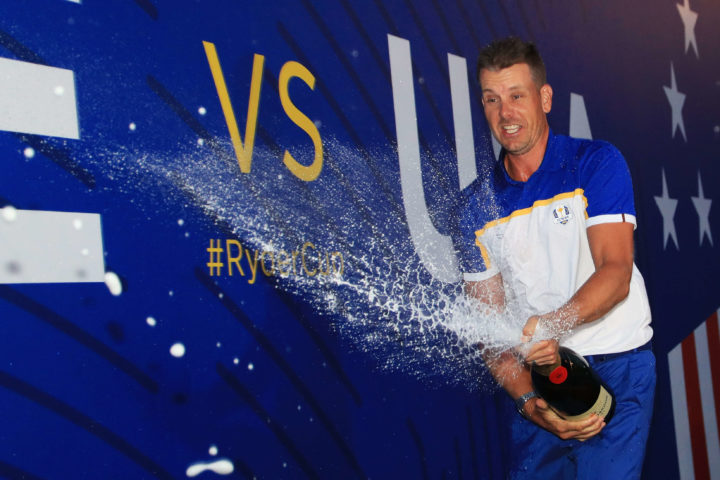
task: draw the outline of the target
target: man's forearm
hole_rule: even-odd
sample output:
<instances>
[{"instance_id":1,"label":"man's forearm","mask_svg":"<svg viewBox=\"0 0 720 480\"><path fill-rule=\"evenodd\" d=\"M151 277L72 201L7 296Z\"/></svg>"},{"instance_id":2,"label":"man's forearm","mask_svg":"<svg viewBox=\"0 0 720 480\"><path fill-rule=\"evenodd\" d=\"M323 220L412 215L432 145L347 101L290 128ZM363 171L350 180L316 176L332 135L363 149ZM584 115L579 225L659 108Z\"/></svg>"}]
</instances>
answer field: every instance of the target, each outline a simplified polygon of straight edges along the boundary
<instances>
[{"instance_id":1,"label":"man's forearm","mask_svg":"<svg viewBox=\"0 0 720 480\"><path fill-rule=\"evenodd\" d=\"M548 323L563 331L568 331L579 325L600 319L628 296L630 279L632 273L632 263L629 269L626 265L616 264L607 264L595 272L564 305L553 311L539 316L540 323Z\"/></svg>"},{"instance_id":2,"label":"man's forearm","mask_svg":"<svg viewBox=\"0 0 720 480\"><path fill-rule=\"evenodd\" d=\"M579 324L591 322L604 316L613 308L627 297L629 290L629 285L632 272L632 266L628 266L612 264L604 266L601 270L596 271L583 285L570 300L570 308L576 310Z\"/></svg>"},{"instance_id":3,"label":"man's forearm","mask_svg":"<svg viewBox=\"0 0 720 480\"><path fill-rule=\"evenodd\" d=\"M532 390L532 385L528 368L512 349L502 351L487 349L482 352L484 361L494 378L510 395L514 399ZM505 307L505 297L502 278L499 274L486 280L478 282L466 282L465 287L465 294L470 298L479 302L479 304L496 311L502 311Z\"/></svg>"},{"instance_id":4,"label":"man's forearm","mask_svg":"<svg viewBox=\"0 0 720 480\"><path fill-rule=\"evenodd\" d=\"M594 321L605 315L628 295L633 268L633 225L629 223L609 223L596 225L588 228L587 232L589 245L595 267L595 271L573 296L565 307L569 316L574 322L573 326Z\"/></svg>"},{"instance_id":5,"label":"man's forearm","mask_svg":"<svg viewBox=\"0 0 720 480\"><path fill-rule=\"evenodd\" d=\"M525 363L520 360L512 350L507 350L499 353L493 352L485 352L483 355L485 362L494 378L507 392L513 399L517 398L533 389L529 370Z\"/></svg>"}]
</instances>

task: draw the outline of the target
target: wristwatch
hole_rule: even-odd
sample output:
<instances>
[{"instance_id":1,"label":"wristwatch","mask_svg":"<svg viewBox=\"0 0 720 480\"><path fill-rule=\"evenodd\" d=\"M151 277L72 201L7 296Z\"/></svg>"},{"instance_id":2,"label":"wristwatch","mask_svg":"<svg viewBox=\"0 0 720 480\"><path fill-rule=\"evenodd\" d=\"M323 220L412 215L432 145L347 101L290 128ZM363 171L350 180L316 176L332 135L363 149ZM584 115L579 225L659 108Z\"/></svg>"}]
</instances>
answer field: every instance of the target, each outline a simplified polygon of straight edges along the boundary
<instances>
[{"instance_id":1,"label":"wristwatch","mask_svg":"<svg viewBox=\"0 0 720 480\"><path fill-rule=\"evenodd\" d=\"M529 417L527 413L524 409L525 404L532 398L540 397L535 391L531 391L524 394L519 397L515 400L516 407L518 411L524 418L528 419Z\"/></svg>"}]
</instances>

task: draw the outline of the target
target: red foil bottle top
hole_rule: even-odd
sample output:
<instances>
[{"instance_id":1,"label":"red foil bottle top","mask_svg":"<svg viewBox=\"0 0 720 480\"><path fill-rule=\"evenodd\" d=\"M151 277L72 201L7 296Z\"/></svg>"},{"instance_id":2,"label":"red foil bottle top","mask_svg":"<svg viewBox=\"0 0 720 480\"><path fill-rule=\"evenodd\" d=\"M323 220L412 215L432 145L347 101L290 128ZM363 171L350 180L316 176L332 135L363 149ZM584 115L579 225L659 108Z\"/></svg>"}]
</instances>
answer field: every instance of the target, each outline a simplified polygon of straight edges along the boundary
<instances>
[{"instance_id":1,"label":"red foil bottle top","mask_svg":"<svg viewBox=\"0 0 720 480\"><path fill-rule=\"evenodd\" d=\"M549 379L552 383L557 384L563 383L567 379L568 373L565 367L561 365L554 369L549 375Z\"/></svg>"}]
</instances>

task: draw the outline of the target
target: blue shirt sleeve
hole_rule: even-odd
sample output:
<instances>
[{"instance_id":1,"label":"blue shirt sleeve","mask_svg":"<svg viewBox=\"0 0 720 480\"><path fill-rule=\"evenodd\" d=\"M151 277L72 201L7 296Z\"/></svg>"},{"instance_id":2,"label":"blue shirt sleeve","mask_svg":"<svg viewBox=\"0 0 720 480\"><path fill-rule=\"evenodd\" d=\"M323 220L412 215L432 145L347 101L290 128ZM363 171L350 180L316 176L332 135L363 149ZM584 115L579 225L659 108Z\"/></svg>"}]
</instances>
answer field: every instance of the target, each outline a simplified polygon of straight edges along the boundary
<instances>
[{"instance_id":1,"label":"blue shirt sleeve","mask_svg":"<svg viewBox=\"0 0 720 480\"><path fill-rule=\"evenodd\" d=\"M594 142L590 152L586 152L586 159L580 169L580 183L584 189L584 193L587 200L587 212L589 219L604 215L631 215L634 220L635 212L633 190L629 168L622 154L613 146L606 142Z\"/></svg>"}]
</instances>

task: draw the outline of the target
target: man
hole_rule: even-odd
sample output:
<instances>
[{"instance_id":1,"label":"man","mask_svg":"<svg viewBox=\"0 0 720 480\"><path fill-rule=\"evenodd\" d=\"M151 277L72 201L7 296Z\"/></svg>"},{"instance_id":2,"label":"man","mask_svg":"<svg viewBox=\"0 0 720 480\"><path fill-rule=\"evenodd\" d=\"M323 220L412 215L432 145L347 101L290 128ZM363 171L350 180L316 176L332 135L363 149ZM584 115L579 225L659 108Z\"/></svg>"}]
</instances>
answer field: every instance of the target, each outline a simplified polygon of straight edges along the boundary
<instances>
[{"instance_id":1,"label":"man","mask_svg":"<svg viewBox=\"0 0 720 480\"><path fill-rule=\"evenodd\" d=\"M627 479L640 477L653 403L655 383L655 359L649 347L652 335L649 307L642 277L633 262L634 203L630 174L622 155L607 142L574 139L552 133L546 117L552 107L552 88L547 84L544 64L535 46L513 37L492 43L481 52L477 69L484 111L491 132L503 148L491 174L467 187L461 194L458 244L467 295L495 309L522 313L526 322L518 341L528 342L524 359L513 349L501 352L486 352L484 357L493 375L515 402L520 415L515 414L511 422L514 457L511 474L512 478L587 478ZM558 341L584 356L613 391L618 405L611 423L594 415L582 421L565 421L532 391L529 364L552 364L558 355ZM555 332L554 338L533 341L536 331Z\"/></svg>"}]
</instances>

